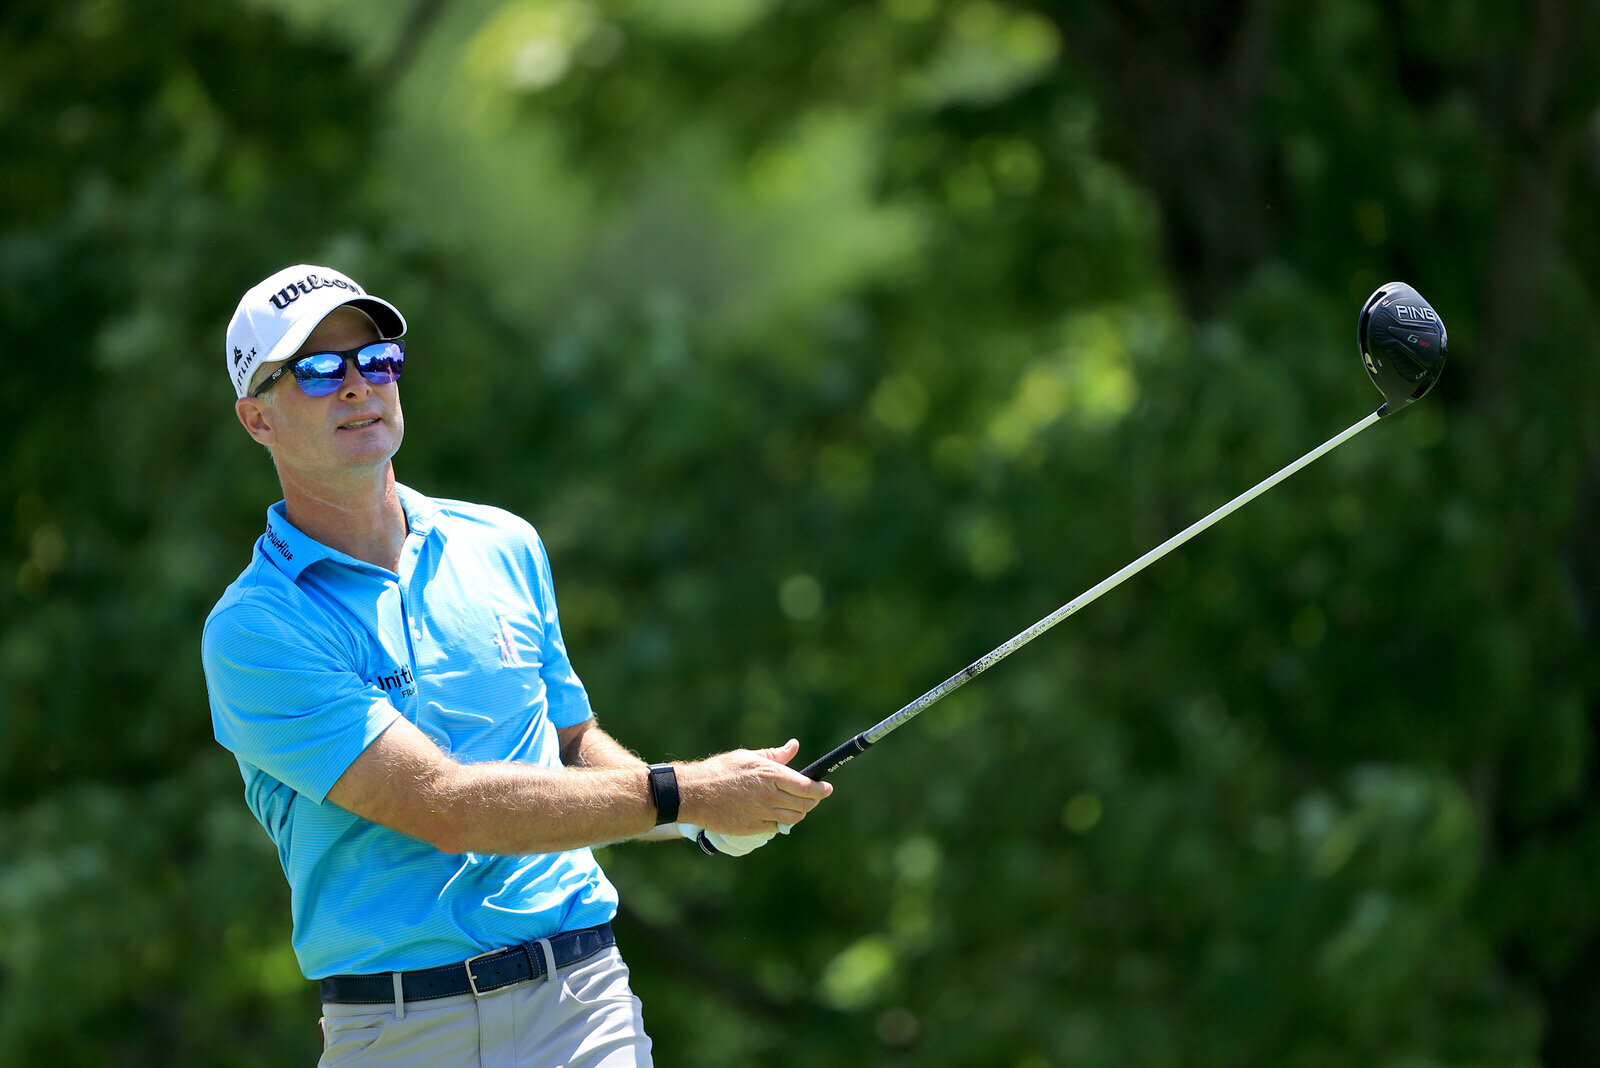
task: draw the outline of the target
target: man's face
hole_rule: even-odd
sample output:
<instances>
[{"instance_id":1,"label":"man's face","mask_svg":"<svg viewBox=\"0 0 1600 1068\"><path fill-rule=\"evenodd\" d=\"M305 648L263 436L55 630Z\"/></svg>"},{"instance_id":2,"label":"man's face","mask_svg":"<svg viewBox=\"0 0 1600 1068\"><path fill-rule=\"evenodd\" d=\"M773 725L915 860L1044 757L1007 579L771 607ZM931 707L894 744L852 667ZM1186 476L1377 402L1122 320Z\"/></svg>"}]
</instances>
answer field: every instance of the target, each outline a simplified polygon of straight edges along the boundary
<instances>
[{"instance_id":1,"label":"man's face","mask_svg":"<svg viewBox=\"0 0 1600 1068\"><path fill-rule=\"evenodd\" d=\"M359 374L352 361L346 361L344 381L332 395L315 398L306 396L290 374L282 376L262 398L244 397L235 404L240 419L252 436L271 450L281 475L321 479L385 466L401 445L404 425L396 383L374 386ZM356 308L342 306L331 311L316 327L290 360L313 352L344 351L381 339L371 320ZM256 385L282 364L265 365L254 377Z\"/></svg>"}]
</instances>

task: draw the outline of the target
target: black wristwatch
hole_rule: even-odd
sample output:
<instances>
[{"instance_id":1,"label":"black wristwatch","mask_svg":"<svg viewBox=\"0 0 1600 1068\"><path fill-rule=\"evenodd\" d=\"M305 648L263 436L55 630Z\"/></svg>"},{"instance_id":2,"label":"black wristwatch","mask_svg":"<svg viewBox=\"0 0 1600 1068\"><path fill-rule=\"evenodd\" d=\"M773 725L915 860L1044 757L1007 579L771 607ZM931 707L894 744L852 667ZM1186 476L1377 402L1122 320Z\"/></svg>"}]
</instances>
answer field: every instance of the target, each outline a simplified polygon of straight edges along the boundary
<instances>
[{"instance_id":1,"label":"black wristwatch","mask_svg":"<svg viewBox=\"0 0 1600 1068\"><path fill-rule=\"evenodd\" d=\"M680 802L678 786L675 771L672 765L663 763L649 766L650 791L657 811L656 826L677 822Z\"/></svg>"}]
</instances>

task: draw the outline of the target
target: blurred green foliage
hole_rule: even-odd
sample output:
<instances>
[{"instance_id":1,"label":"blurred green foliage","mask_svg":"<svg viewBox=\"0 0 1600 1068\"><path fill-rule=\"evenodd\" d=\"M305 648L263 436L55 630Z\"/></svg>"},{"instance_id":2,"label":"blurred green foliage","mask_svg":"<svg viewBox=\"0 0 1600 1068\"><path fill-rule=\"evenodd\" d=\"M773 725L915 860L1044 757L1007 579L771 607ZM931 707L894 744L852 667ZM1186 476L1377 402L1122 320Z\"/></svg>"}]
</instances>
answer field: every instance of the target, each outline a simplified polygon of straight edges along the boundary
<instances>
[{"instance_id":1,"label":"blurred green foliage","mask_svg":"<svg viewBox=\"0 0 1600 1068\"><path fill-rule=\"evenodd\" d=\"M428 493L500 503L532 519L550 544L569 646L608 729L653 759L801 738L806 760L873 722L1376 406L1349 336L1361 299L1395 276L1421 288L1451 326L1454 360L1429 401L1375 427L959 692L836 777L838 794L790 837L737 863L664 846L604 851L626 909L618 923L662 1064L1121 1066L1578 1065L1600 1058L1600 820L1595 807L1600 493L1596 89L1600 16L1572 0L1242 3L751 0L351 0L13 0L0 18L0 1063L274 1065L315 1059L315 995L294 968L281 874L211 733L197 651L204 612L244 562L276 487L269 463L230 418L220 339L238 293L287 262L332 263L405 308L412 325L402 480Z\"/></svg>"}]
</instances>

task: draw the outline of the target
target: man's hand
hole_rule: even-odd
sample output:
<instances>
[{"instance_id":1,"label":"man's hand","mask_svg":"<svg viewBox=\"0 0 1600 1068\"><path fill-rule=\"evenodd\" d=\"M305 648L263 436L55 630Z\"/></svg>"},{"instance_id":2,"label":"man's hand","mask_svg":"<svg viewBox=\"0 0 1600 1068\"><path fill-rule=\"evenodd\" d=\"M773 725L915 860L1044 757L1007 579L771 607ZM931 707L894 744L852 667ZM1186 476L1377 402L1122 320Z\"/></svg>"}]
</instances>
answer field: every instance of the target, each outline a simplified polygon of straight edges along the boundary
<instances>
[{"instance_id":1,"label":"man's hand","mask_svg":"<svg viewBox=\"0 0 1600 1068\"><path fill-rule=\"evenodd\" d=\"M677 765L682 820L714 834L741 837L767 836L800 822L820 800L832 794L832 783L810 779L786 765L798 754L799 743L792 739L780 748L757 750L735 750L695 762ZM745 849L745 853L762 843L758 842Z\"/></svg>"}]
</instances>

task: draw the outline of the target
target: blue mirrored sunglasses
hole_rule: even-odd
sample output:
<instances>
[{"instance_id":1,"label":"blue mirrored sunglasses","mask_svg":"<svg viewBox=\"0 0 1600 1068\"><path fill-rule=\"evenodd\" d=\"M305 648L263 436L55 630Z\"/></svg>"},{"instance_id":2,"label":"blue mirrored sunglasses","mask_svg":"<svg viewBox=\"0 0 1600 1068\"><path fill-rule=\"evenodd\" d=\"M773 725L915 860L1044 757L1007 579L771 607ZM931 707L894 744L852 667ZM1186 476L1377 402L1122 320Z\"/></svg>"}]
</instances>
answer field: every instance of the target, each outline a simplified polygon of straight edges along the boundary
<instances>
[{"instance_id":1,"label":"blue mirrored sunglasses","mask_svg":"<svg viewBox=\"0 0 1600 1068\"><path fill-rule=\"evenodd\" d=\"M399 340L382 340L349 350L310 353L288 362L273 372L253 391L252 396L260 397L286 374L291 374L303 393L311 397L326 397L337 391L344 379L346 361L353 359L360 374L370 383L377 385L393 383L400 377L404 362L404 342Z\"/></svg>"}]
</instances>

